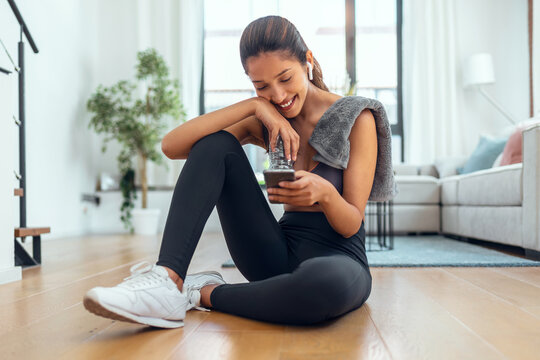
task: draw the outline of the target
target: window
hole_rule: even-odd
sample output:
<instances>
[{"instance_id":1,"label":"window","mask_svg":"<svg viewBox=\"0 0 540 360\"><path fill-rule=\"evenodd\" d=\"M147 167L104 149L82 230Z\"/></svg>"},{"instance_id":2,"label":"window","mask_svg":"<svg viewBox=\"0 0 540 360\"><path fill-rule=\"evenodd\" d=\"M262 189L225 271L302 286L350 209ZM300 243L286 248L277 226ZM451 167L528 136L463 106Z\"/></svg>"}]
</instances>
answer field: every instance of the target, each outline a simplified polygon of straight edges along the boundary
<instances>
[{"instance_id":1,"label":"window","mask_svg":"<svg viewBox=\"0 0 540 360\"><path fill-rule=\"evenodd\" d=\"M402 127L398 126L400 120L398 114L398 52L397 41L398 37L397 28L397 0L355 0L355 48L356 94L363 96L377 99L384 104L392 130L392 157L394 162L402 159Z\"/></svg>"},{"instance_id":2,"label":"window","mask_svg":"<svg viewBox=\"0 0 540 360\"><path fill-rule=\"evenodd\" d=\"M399 124L397 93L396 0L348 0L329 2L325 0L269 0L265 1L247 0L205 0L204 91L205 112L210 112L256 95L252 85L241 65L239 51L239 42L242 31L251 21L259 17L273 14L286 17L296 26L321 66L325 83L332 92L344 95L349 87L349 77L346 64L347 51L345 37L345 29L346 1L355 1L356 35L356 94L380 100L386 107L394 135L394 125ZM268 166L266 153L262 148L252 145L245 145L246 152L255 172L260 173ZM402 134L393 137L394 159L400 159Z\"/></svg>"}]
</instances>

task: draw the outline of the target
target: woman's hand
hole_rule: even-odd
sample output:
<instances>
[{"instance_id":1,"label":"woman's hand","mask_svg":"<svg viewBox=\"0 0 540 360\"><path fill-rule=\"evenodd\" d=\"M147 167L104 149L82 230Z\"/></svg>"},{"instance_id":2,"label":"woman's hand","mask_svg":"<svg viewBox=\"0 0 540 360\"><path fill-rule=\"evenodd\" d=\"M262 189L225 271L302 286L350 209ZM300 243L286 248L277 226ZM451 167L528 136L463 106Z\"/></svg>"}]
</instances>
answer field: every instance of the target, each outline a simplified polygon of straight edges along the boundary
<instances>
[{"instance_id":1,"label":"woman's hand","mask_svg":"<svg viewBox=\"0 0 540 360\"><path fill-rule=\"evenodd\" d=\"M330 193L333 186L329 181L316 174L302 170L295 171L295 181L283 181L279 183L280 188L268 188L269 199L278 202L292 205L303 206L312 206L315 202L324 201Z\"/></svg>"},{"instance_id":2,"label":"woman's hand","mask_svg":"<svg viewBox=\"0 0 540 360\"><path fill-rule=\"evenodd\" d=\"M285 155L288 160L296 161L297 153L299 149L300 136L298 134L292 127L289 122L276 108L271 102L266 99L261 97L257 97L255 116L259 119L268 130L269 136L269 142L271 151L275 151L278 133L283 141Z\"/></svg>"}]
</instances>

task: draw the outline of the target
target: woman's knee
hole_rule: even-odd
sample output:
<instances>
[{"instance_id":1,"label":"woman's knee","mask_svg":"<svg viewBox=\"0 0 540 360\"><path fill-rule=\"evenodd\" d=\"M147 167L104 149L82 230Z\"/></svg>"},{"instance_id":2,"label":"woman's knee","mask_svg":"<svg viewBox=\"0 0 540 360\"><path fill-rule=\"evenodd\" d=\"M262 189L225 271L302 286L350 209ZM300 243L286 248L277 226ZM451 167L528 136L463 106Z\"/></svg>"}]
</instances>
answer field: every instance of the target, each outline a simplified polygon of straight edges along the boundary
<instances>
[{"instance_id":1,"label":"woman's knee","mask_svg":"<svg viewBox=\"0 0 540 360\"><path fill-rule=\"evenodd\" d=\"M306 281L302 281L303 287L302 291L306 299L317 302L316 306L321 312L315 315L324 318L330 318L339 314L345 312L362 303L369 295L371 288L371 278L363 266L351 259L345 256L341 257L327 256L329 257L319 257L306 260L299 267L305 280Z\"/></svg>"},{"instance_id":2,"label":"woman's knee","mask_svg":"<svg viewBox=\"0 0 540 360\"><path fill-rule=\"evenodd\" d=\"M353 264L352 268L347 256L323 256L309 259L300 264L299 268L305 275L307 277L311 279L310 283L315 287L331 294L342 292L344 288L350 286L359 275L357 271L362 269L360 264Z\"/></svg>"},{"instance_id":3,"label":"woman's knee","mask_svg":"<svg viewBox=\"0 0 540 360\"><path fill-rule=\"evenodd\" d=\"M240 149L242 149L241 145L236 137L230 133L224 130L221 130L207 135L198 140L192 147L190 154L195 151L196 152L202 151L206 154L223 154Z\"/></svg>"}]
</instances>

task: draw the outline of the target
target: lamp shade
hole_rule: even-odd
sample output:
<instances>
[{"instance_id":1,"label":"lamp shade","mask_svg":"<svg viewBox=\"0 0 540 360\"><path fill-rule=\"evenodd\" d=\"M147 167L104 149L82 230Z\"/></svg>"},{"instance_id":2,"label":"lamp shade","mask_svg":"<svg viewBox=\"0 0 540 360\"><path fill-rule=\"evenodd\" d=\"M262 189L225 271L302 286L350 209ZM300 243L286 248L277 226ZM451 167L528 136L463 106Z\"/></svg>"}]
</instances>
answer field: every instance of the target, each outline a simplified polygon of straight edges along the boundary
<instances>
[{"instance_id":1,"label":"lamp shade","mask_svg":"<svg viewBox=\"0 0 540 360\"><path fill-rule=\"evenodd\" d=\"M468 58L465 64L463 71L463 81L464 87L467 87L475 85L489 84L495 82L492 56L487 53L480 53L472 55Z\"/></svg>"}]
</instances>

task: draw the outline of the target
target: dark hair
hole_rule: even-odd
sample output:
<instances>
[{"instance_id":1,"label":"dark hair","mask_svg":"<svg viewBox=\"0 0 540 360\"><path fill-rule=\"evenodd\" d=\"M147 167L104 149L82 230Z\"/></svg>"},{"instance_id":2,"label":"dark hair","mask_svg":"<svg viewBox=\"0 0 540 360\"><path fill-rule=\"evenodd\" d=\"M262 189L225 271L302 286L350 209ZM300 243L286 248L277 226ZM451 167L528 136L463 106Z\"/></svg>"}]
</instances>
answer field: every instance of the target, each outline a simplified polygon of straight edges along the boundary
<instances>
[{"instance_id":1,"label":"dark hair","mask_svg":"<svg viewBox=\"0 0 540 360\"><path fill-rule=\"evenodd\" d=\"M306 64L306 51L309 50L300 34L294 25L288 20L279 16L265 16L257 19L250 23L243 31L240 41L240 57L245 71L248 57L256 56L264 52L279 51L283 51L296 58L302 64ZM319 88L328 92L327 86L323 82L321 67L315 58L313 58L314 62L312 83Z\"/></svg>"}]
</instances>

